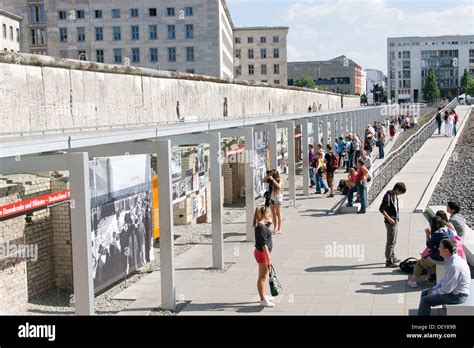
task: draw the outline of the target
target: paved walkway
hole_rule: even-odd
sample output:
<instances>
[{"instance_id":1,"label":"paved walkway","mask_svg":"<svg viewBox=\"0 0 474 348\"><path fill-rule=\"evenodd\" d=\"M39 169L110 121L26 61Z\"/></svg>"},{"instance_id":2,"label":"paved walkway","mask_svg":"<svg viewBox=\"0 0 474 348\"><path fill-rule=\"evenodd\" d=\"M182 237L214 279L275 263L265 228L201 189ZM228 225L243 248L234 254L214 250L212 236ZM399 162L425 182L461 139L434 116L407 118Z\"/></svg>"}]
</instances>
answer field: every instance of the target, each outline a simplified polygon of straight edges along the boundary
<instances>
[{"instance_id":1,"label":"paved walkway","mask_svg":"<svg viewBox=\"0 0 474 348\"><path fill-rule=\"evenodd\" d=\"M421 288L433 285L422 280L418 290L406 287L407 276L394 269L384 268L385 227L377 203L364 215L333 215L331 210L343 197L338 195L330 200L324 195L313 195L309 197L299 197L296 208L283 208L283 234L274 237L274 247L272 259L284 289L283 294L275 299L276 306L272 308L262 308L258 306L258 297L256 289L257 267L253 257L253 244L245 242L245 216L231 224L225 226L225 260L232 265L226 272L208 272L211 262L211 245L198 245L176 258L176 289L177 301L191 301L178 315L407 315L418 307ZM423 214L412 213L422 189L423 182L427 185L430 168L436 168L435 162L449 145L447 139L434 137L426 143L427 153L434 153L439 156L415 156L394 181L401 180L406 182L409 190L402 210L396 254L401 259L418 255L424 247L424 229L428 224ZM153 272L115 297L134 301L121 315L145 315L160 305L160 272ZM335 182L344 177L346 173L338 173ZM300 182L297 191L302 192ZM424 153L425 146L419 151Z\"/></svg>"}]
</instances>

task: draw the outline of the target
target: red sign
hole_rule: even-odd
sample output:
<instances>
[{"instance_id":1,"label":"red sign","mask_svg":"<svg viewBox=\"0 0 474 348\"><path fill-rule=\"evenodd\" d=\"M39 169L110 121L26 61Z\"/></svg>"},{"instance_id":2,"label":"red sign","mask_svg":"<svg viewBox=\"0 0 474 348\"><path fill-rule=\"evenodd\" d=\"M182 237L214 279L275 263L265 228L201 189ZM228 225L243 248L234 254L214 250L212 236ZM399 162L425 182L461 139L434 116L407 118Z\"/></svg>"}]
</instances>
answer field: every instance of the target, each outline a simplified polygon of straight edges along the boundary
<instances>
[{"instance_id":1,"label":"red sign","mask_svg":"<svg viewBox=\"0 0 474 348\"><path fill-rule=\"evenodd\" d=\"M239 148L232 150L230 150L226 152L226 156L230 156L243 153L245 150L245 148L241 147L243 148Z\"/></svg>"},{"instance_id":2,"label":"red sign","mask_svg":"<svg viewBox=\"0 0 474 348\"><path fill-rule=\"evenodd\" d=\"M12 217L20 215L25 214L32 211L48 208L57 204L69 201L70 197L70 192L71 191L67 190L57 192L25 200L11 204L6 205L0 207L0 220L4 219L8 217Z\"/></svg>"}]
</instances>

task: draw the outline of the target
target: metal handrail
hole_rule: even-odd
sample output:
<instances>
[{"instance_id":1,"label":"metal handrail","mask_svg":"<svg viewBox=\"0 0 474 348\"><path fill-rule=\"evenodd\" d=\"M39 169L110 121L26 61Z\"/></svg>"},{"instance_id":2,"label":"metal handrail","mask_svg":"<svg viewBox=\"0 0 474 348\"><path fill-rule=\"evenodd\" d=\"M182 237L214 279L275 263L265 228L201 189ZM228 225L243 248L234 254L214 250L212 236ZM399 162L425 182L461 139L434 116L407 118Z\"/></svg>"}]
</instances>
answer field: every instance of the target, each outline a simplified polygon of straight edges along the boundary
<instances>
[{"instance_id":1,"label":"metal handrail","mask_svg":"<svg viewBox=\"0 0 474 348\"><path fill-rule=\"evenodd\" d=\"M436 129L436 113L432 118L419 129L416 133L412 135L398 148L391 153L389 155L379 167L375 169L372 175L372 181L368 193L368 204L371 205L386 186L392 179L408 162L413 156L433 134ZM455 107L459 104L457 98L454 98L451 102L440 111L444 112Z\"/></svg>"},{"instance_id":2,"label":"metal handrail","mask_svg":"<svg viewBox=\"0 0 474 348\"><path fill-rule=\"evenodd\" d=\"M106 130L127 129L138 129L148 127L155 127L181 124L182 122L178 121L166 121L135 123L129 123L87 126L71 127L51 129L18 131L16 132L4 132L0 133L0 138L5 137L19 137L52 134L61 134L77 132ZM363 108L347 108L326 110L310 113L308 113L308 116L322 115L338 112L349 112L361 109ZM199 117L188 116L189 121L185 123L198 122L223 121L236 119L231 117L206 119L207 120L199 120ZM275 116L275 114L269 113L262 113L260 114L252 114L240 116L245 120L260 117L270 117ZM295 113L291 114L285 114L290 118L297 115L303 115L300 113Z\"/></svg>"}]
</instances>

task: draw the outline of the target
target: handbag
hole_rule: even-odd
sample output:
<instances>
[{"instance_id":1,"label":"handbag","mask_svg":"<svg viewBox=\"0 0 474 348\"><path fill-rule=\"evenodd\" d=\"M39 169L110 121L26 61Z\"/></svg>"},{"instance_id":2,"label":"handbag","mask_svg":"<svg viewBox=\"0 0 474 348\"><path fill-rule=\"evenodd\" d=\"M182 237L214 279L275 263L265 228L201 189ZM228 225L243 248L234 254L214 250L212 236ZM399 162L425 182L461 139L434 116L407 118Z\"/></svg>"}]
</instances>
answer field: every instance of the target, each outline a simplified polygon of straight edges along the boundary
<instances>
[{"instance_id":1,"label":"handbag","mask_svg":"<svg viewBox=\"0 0 474 348\"><path fill-rule=\"evenodd\" d=\"M270 291L272 296L278 296L282 291L282 287L280 282L278 278L277 277L276 272L273 266L274 265L271 265L269 271L269 281Z\"/></svg>"}]
</instances>

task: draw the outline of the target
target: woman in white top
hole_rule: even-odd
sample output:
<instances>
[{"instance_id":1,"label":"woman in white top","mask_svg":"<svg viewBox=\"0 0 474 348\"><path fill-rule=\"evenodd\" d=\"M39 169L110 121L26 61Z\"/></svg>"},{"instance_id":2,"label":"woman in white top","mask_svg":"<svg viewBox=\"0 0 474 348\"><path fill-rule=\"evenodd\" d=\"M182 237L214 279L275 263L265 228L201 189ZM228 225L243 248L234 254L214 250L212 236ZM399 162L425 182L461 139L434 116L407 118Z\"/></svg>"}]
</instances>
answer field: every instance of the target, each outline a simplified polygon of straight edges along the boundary
<instances>
[{"instance_id":1,"label":"woman in white top","mask_svg":"<svg viewBox=\"0 0 474 348\"><path fill-rule=\"evenodd\" d=\"M452 112L450 112L448 117L447 124L448 129L447 134L448 137L452 137L453 136L454 122L454 116Z\"/></svg>"},{"instance_id":2,"label":"woman in white top","mask_svg":"<svg viewBox=\"0 0 474 348\"><path fill-rule=\"evenodd\" d=\"M269 175L264 180L272 185L272 189L270 199L269 201L272 214L274 229L275 234L281 234L281 222L282 224L281 208L283 200L283 185L282 180L278 171L276 170L272 170Z\"/></svg>"}]
</instances>

